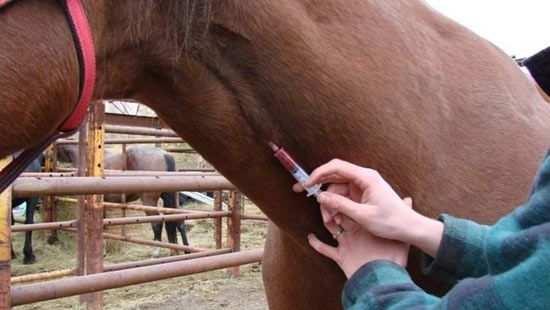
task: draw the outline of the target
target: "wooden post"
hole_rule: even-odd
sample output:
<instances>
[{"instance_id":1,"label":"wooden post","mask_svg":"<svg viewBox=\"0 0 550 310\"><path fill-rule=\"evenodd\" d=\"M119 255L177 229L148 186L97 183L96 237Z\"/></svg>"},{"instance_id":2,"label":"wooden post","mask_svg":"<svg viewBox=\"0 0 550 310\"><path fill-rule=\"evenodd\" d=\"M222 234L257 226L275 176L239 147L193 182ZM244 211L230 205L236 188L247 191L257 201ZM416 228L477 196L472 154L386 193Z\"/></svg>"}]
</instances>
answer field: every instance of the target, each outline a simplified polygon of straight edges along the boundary
<instances>
[{"instance_id":1,"label":"wooden post","mask_svg":"<svg viewBox=\"0 0 550 310\"><path fill-rule=\"evenodd\" d=\"M231 215L228 219L228 235L227 246L232 249L233 252L237 252L240 251L241 223L241 194L235 191L231 191L229 197L229 202L228 206L231 213ZM237 266L228 269L228 272L234 277L238 277L240 274L240 268Z\"/></svg>"},{"instance_id":2,"label":"wooden post","mask_svg":"<svg viewBox=\"0 0 550 310\"><path fill-rule=\"evenodd\" d=\"M214 220L215 231L214 229L214 237L215 241L216 249L220 249L222 246L222 218L218 218ZM222 209L222 192L220 191L215 191L214 194L214 206L213 210L216 211L221 211Z\"/></svg>"},{"instance_id":3,"label":"wooden post","mask_svg":"<svg viewBox=\"0 0 550 310\"><path fill-rule=\"evenodd\" d=\"M106 253L110 254L120 252L123 245L123 243L119 241L111 239L107 239L104 244ZM115 218L126 217L126 208L121 209L117 208L109 208L104 210L104 217L109 218L113 217ZM126 227L127 226L123 225L118 227L106 227L105 231L113 234L122 235L126 236ZM122 148L123 164L121 168L122 172L127 170L127 145L122 143ZM125 205L127 197L125 193L121 193L121 202Z\"/></svg>"},{"instance_id":4,"label":"wooden post","mask_svg":"<svg viewBox=\"0 0 550 310\"><path fill-rule=\"evenodd\" d=\"M85 275L85 260L86 242L85 227L84 223L86 222L86 196L78 196L78 203L79 207L78 212L78 223L77 246L77 262L76 271L77 275ZM88 119L87 115L79 130L79 140L78 147L79 151L77 176L86 176L87 156L87 135ZM85 295L81 295L80 303L83 304Z\"/></svg>"},{"instance_id":5,"label":"wooden post","mask_svg":"<svg viewBox=\"0 0 550 310\"><path fill-rule=\"evenodd\" d=\"M44 211L44 222L55 222L57 217L56 201L54 196L46 196L42 198L42 203ZM57 154L55 145L50 145L47 149L45 153L45 161L44 172L53 172L56 170ZM58 240L57 230L52 230L48 233L49 235L47 241L50 244L55 244Z\"/></svg>"},{"instance_id":6,"label":"wooden post","mask_svg":"<svg viewBox=\"0 0 550 310\"><path fill-rule=\"evenodd\" d=\"M4 192L0 193L0 310L5 310L10 309L11 301L10 291L11 263L11 187L8 187ZM4 159L0 159L0 169L1 169L8 165L12 158L6 158Z\"/></svg>"},{"instance_id":7,"label":"wooden post","mask_svg":"<svg viewBox=\"0 0 550 310\"><path fill-rule=\"evenodd\" d=\"M103 219L104 211L102 203L103 201L103 195L91 195L86 197L86 208L85 206L86 219L84 223L85 232L87 240L85 246L85 274L103 273ZM103 172L105 131L103 126L105 109L103 102L97 101L92 106L88 124L88 163L87 176L103 176ZM88 310L98 310L103 308L103 294L100 292L89 294L89 298L85 298Z\"/></svg>"}]
</instances>

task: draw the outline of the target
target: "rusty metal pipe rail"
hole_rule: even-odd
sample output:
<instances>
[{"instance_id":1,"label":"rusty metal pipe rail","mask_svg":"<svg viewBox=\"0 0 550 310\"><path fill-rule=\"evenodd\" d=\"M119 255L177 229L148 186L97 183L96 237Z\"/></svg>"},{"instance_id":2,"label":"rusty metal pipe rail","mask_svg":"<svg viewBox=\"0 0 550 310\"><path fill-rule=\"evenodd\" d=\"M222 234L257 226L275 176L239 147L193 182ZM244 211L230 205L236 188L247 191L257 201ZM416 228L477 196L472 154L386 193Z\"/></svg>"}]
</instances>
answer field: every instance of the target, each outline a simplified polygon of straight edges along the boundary
<instances>
[{"instance_id":1,"label":"rusty metal pipe rail","mask_svg":"<svg viewBox=\"0 0 550 310\"><path fill-rule=\"evenodd\" d=\"M194 259L163 264L161 269L156 265L89 275L73 277L42 283L30 284L13 287L11 290L11 305L14 306L42 301L88 293L166 279L247 264L253 263L261 261L263 254L263 250L259 249Z\"/></svg>"},{"instance_id":2,"label":"rusty metal pipe rail","mask_svg":"<svg viewBox=\"0 0 550 310\"><path fill-rule=\"evenodd\" d=\"M11 277L11 283L12 285L16 284L39 281L50 280L67 276L74 275L77 270L73 268L71 269L66 269L54 271L31 274Z\"/></svg>"},{"instance_id":3,"label":"rusty metal pipe rail","mask_svg":"<svg viewBox=\"0 0 550 310\"><path fill-rule=\"evenodd\" d=\"M208 249L189 246L158 241L146 240L124 236L115 234L107 233L103 233L103 237L106 239L116 240L135 244L165 248L180 251L188 251L194 253L198 253L207 251Z\"/></svg>"},{"instance_id":4,"label":"rusty metal pipe rail","mask_svg":"<svg viewBox=\"0 0 550 310\"><path fill-rule=\"evenodd\" d=\"M103 206L107 208L113 208L126 209L138 211L150 212L158 214L204 214L212 211L191 209L187 208L184 209L180 208L168 208L160 207L148 206L137 204L119 203L103 202ZM62 197L56 197L57 202L58 201L76 204L78 201L77 199ZM20 223L23 224L23 222Z\"/></svg>"},{"instance_id":5,"label":"rusty metal pipe rail","mask_svg":"<svg viewBox=\"0 0 550 310\"><path fill-rule=\"evenodd\" d=\"M180 251L188 251L194 253L204 252L210 250L206 248L200 248L196 247L170 243L166 242L150 240L146 240L104 232L102 235L104 239L116 240L140 245L152 246L162 248L170 249ZM65 228L62 230L67 232L78 233L77 229L71 228Z\"/></svg>"},{"instance_id":6,"label":"rusty metal pipe rail","mask_svg":"<svg viewBox=\"0 0 550 310\"><path fill-rule=\"evenodd\" d=\"M180 172L187 172L191 171L200 172L218 172L215 169L211 168L181 168L177 170Z\"/></svg>"},{"instance_id":7,"label":"rusty metal pipe rail","mask_svg":"<svg viewBox=\"0 0 550 310\"><path fill-rule=\"evenodd\" d=\"M116 138L118 139L112 138L114 139L105 140L105 144L149 144L166 143L164 144L173 143L186 143L180 138L138 138L124 139ZM78 140L66 139L61 139L54 143L57 145L74 145L78 144Z\"/></svg>"},{"instance_id":8,"label":"rusty metal pipe rail","mask_svg":"<svg viewBox=\"0 0 550 310\"><path fill-rule=\"evenodd\" d=\"M107 218L103 220L104 226L135 224L169 221L187 220L208 219L226 217L232 214L231 212L225 211L218 211L214 212L208 212L197 214L183 214L165 215L161 215L138 217L112 218Z\"/></svg>"},{"instance_id":9,"label":"rusty metal pipe rail","mask_svg":"<svg viewBox=\"0 0 550 310\"><path fill-rule=\"evenodd\" d=\"M161 192L191 191L235 190L235 187L228 180L220 176L170 176L168 177L86 177L33 178L21 178L16 180L13 184L13 193L15 197L24 197L54 195L75 195L98 194L126 193Z\"/></svg>"},{"instance_id":10,"label":"rusty metal pipe rail","mask_svg":"<svg viewBox=\"0 0 550 310\"><path fill-rule=\"evenodd\" d=\"M230 253L232 252L232 249L226 248L227 249L211 250L189 254L188 254L152 259L112 264L104 266L104 272L114 271L162 264L167 263L187 260ZM19 276L15 276L11 277L11 285L33 282L57 279L60 278L75 275L77 269L71 268L73 269L66 269L47 272L37 273Z\"/></svg>"},{"instance_id":11,"label":"rusty metal pipe rail","mask_svg":"<svg viewBox=\"0 0 550 310\"><path fill-rule=\"evenodd\" d=\"M12 233L32 231L47 230L54 230L66 228L70 228L77 227L79 221L75 220L68 221L64 221L52 222L33 224L17 225L11 225L11 231Z\"/></svg>"},{"instance_id":12,"label":"rusty metal pipe rail","mask_svg":"<svg viewBox=\"0 0 550 310\"><path fill-rule=\"evenodd\" d=\"M215 173L216 171L215 169L211 168L196 168L188 167L186 168L180 168L176 171L179 172L204 172ZM58 172L75 172L78 170L75 168L66 168L60 167L55 170ZM114 172L119 172L124 170L114 170L106 169L105 172L113 171Z\"/></svg>"},{"instance_id":13,"label":"rusty metal pipe rail","mask_svg":"<svg viewBox=\"0 0 550 310\"><path fill-rule=\"evenodd\" d=\"M153 171L142 171L134 170L130 171L116 170L105 170L105 176L110 177L135 176L145 176L156 177L177 176L220 176L214 172L196 172L192 171L186 172L175 172ZM66 172L26 172L21 174L19 178L48 178L71 177L77 177L76 169L72 169L72 171Z\"/></svg>"},{"instance_id":14,"label":"rusty metal pipe rail","mask_svg":"<svg viewBox=\"0 0 550 310\"><path fill-rule=\"evenodd\" d=\"M230 215L231 213L227 211L218 211L214 212L210 212L187 214L161 215L137 217L111 218L107 218L103 219L103 226L130 225L137 224L161 222L187 220L191 220L226 217ZM70 220L72 221L67 221L35 224L15 225L11 227L11 232L21 232L43 230L50 230L68 228L73 228L77 226L78 222L77 220Z\"/></svg>"},{"instance_id":15,"label":"rusty metal pipe rail","mask_svg":"<svg viewBox=\"0 0 550 310\"><path fill-rule=\"evenodd\" d=\"M134 210L138 211L151 212L169 214L204 214L212 211L204 211L189 209L173 208L169 208L149 206L133 204L114 203L104 202L103 205L108 208L116 208Z\"/></svg>"},{"instance_id":16,"label":"rusty metal pipe rail","mask_svg":"<svg viewBox=\"0 0 550 310\"><path fill-rule=\"evenodd\" d=\"M163 264L173 262L193 259L197 258L206 257L224 254L231 253L233 249L227 248L226 249L210 250L196 253L165 257L161 258L130 262L121 263L108 265L104 267L104 272L107 272L135 268Z\"/></svg>"},{"instance_id":17,"label":"rusty metal pipe rail","mask_svg":"<svg viewBox=\"0 0 550 310\"><path fill-rule=\"evenodd\" d=\"M134 135L150 136L165 137L179 137L174 131L166 129L155 129L144 127L121 126L117 125L105 125L105 129L107 133L125 134Z\"/></svg>"},{"instance_id":18,"label":"rusty metal pipe rail","mask_svg":"<svg viewBox=\"0 0 550 310\"><path fill-rule=\"evenodd\" d=\"M264 221L269 221L269 219L267 217L263 216L244 215L241 215L241 219L243 220L247 220Z\"/></svg>"},{"instance_id":19,"label":"rusty metal pipe rail","mask_svg":"<svg viewBox=\"0 0 550 310\"><path fill-rule=\"evenodd\" d=\"M170 153L174 153L191 154L197 154L197 151L191 148L167 148L166 151Z\"/></svg>"}]
</instances>

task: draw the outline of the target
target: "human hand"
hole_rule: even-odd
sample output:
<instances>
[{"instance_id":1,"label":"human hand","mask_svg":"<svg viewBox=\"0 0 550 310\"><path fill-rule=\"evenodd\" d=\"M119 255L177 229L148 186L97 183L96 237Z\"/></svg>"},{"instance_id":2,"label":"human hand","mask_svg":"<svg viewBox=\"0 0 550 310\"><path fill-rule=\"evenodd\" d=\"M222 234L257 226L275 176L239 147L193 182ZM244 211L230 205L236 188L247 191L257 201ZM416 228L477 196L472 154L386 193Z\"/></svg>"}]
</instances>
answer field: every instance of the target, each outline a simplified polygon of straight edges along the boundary
<instances>
[{"instance_id":1,"label":"human hand","mask_svg":"<svg viewBox=\"0 0 550 310\"><path fill-rule=\"evenodd\" d=\"M305 186L322 183L330 183L329 190L320 194L318 200L320 204L324 222L334 221L340 225L341 214L345 215L376 236L387 239L402 241L402 231L411 221L415 217L416 213L406 206L403 201L385 180L374 170L362 167L340 160L333 160L328 163L319 167L313 171ZM296 183L293 190L301 191L303 187Z\"/></svg>"},{"instance_id":2,"label":"human hand","mask_svg":"<svg viewBox=\"0 0 550 310\"><path fill-rule=\"evenodd\" d=\"M373 235L345 216L341 219L342 227L333 221L325 222L325 226L338 242L338 247L331 246L321 241L313 234L308 234L308 242L317 252L336 262L343 271L348 279L360 268L364 265L372 261L381 260L388 260L406 268L409 245L400 242L379 238ZM413 202L408 198L407 203Z\"/></svg>"},{"instance_id":3,"label":"human hand","mask_svg":"<svg viewBox=\"0 0 550 310\"><path fill-rule=\"evenodd\" d=\"M434 256L440 244L444 226L439 222L423 216L409 208L385 180L374 170L362 167L340 160L333 160L328 163L314 170L309 179L304 185L309 187L313 184L330 183L329 190L320 194L318 199L321 206L321 211L325 225L332 222L347 230L354 227L349 222L355 223L375 236L415 245L430 255ZM301 185L297 184L292 188L298 192L304 190ZM342 221L343 215L350 219L346 223Z\"/></svg>"}]
</instances>

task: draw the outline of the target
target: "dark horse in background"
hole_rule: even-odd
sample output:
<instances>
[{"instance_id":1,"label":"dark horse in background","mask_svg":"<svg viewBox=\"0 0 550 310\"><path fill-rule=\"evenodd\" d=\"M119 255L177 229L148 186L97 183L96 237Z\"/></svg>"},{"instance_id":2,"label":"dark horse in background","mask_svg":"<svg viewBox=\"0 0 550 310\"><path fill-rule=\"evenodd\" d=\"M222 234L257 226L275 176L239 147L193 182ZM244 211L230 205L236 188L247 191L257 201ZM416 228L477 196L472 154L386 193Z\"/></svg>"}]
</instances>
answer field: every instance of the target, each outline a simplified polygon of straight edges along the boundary
<instances>
[{"instance_id":1,"label":"dark horse in background","mask_svg":"<svg viewBox=\"0 0 550 310\"><path fill-rule=\"evenodd\" d=\"M174 157L170 154L162 149L154 147L142 147L136 146L128 149L126 154L106 149L105 151L104 168L108 170L151 171L176 171L176 166ZM131 202L141 199L143 205L150 206L157 206L159 197L163 202L163 206L167 208L177 208L177 200L174 192L165 192L161 193L126 194L126 202ZM177 231L180 231L183 245L189 245L184 221L170 221L165 223L165 228L169 243L178 244ZM78 149L77 145L57 145L58 161L70 163L74 167L78 167L79 162ZM162 241L162 229L165 222L151 223L155 241ZM121 203L123 200L123 196L118 194L106 194L103 199L107 202ZM153 252L153 256L158 256L160 251L158 247ZM159 213L145 212L149 215L155 215Z\"/></svg>"},{"instance_id":2,"label":"dark horse in background","mask_svg":"<svg viewBox=\"0 0 550 310\"><path fill-rule=\"evenodd\" d=\"M413 197L417 210L432 218L444 212L489 223L525 200L531 181L550 141L550 109L511 58L490 43L430 8L424 1L306 0L116 0L83 1L92 25L98 60L96 98L133 98L151 106L164 121L266 213L271 220L262 267L267 298L271 309L340 309L340 293L346 278L334 263L316 254L307 244L306 235L313 232L329 243L332 238L323 226L315 201L291 192L292 178L281 168L266 145L269 140L283 146L309 170L336 157L376 169L404 196ZM0 131L0 157L40 142L53 132L73 110L78 94L80 74L72 37L63 12L56 1L20 0L0 14ZM421 278L414 254L408 267L416 281L425 288L438 286L438 280Z\"/></svg>"},{"instance_id":3,"label":"dark horse in background","mask_svg":"<svg viewBox=\"0 0 550 310\"><path fill-rule=\"evenodd\" d=\"M12 218L12 224L15 223L13 208L14 208L26 202L25 219L24 224L34 224L34 214L38 205L39 201L39 197L27 197L25 198L16 198L12 199L11 206L12 204L12 210L11 214ZM36 258L33 251L32 240L32 231L26 231L25 234L25 238L23 252L23 264L31 264L35 262ZM41 154L39 158L35 159L25 170L25 172L41 172L44 158ZM12 246L12 257L15 258L16 256Z\"/></svg>"}]
</instances>

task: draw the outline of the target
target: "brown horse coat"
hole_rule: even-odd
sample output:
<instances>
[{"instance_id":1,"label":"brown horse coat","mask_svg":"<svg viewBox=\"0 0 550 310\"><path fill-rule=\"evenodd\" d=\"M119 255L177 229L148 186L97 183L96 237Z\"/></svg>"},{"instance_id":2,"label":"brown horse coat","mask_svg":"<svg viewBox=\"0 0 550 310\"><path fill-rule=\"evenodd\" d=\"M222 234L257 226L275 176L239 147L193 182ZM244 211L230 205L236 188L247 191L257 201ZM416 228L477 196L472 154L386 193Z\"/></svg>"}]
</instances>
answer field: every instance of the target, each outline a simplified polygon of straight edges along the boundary
<instances>
[{"instance_id":1,"label":"brown horse coat","mask_svg":"<svg viewBox=\"0 0 550 310\"><path fill-rule=\"evenodd\" d=\"M264 142L271 140L285 147L309 170L335 157L377 169L403 194L414 198L417 210L432 217L445 212L489 223L521 202L526 196L533 175L550 138L550 110L511 59L488 42L427 7L423 1L308 0L269 1L265 0L196 0L152 2L143 0L87 1L87 10L93 24L99 62L97 98L135 98L151 106L164 120L249 197L272 219L264 260L264 282L271 309L338 309L339 297L344 278L336 265L314 253L306 243L306 233L313 232L328 240L315 202L291 192L292 179L276 162ZM62 16L54 2L22 1L0 16L0 80L4 82L0 97L1 156L30 144L54 129L68 114L76 98L78 72L72 44ZM29 42L48 42L30 49ZM5 121L17 117L17 125ZM24 84L35 92L20 89Z\"/></svg>"}]
</instances>

